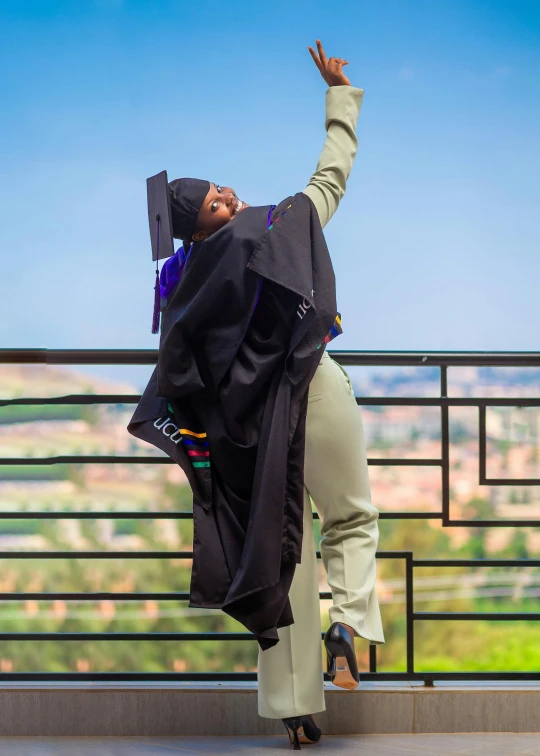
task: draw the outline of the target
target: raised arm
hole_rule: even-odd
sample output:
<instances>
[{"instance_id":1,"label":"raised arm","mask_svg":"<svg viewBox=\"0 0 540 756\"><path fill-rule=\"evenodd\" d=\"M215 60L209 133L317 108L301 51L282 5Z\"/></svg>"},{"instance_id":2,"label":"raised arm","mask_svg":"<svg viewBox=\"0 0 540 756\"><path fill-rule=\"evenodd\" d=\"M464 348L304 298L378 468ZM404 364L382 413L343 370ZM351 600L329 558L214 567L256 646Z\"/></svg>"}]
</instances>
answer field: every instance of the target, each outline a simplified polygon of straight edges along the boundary
<instances>
[{"instance_id":1,"label":"raised arm","mask_svg":"<svg viewBox=\"0 0 540 756\"><path fill-rule=\"evenodd\" d=\"M356 129L363 96L364 90L351 86L341 67L347 64L345 60L338 58L327 59L321 44L317 39L319 57L312 48L308 48L323 77L329 86L326 92L326 110L325 127L327 135L316 169L304 191L312 200L317 210L322 228L330 220L346 190L346 185L357 151Z\"/></svg>"}]
</instances>

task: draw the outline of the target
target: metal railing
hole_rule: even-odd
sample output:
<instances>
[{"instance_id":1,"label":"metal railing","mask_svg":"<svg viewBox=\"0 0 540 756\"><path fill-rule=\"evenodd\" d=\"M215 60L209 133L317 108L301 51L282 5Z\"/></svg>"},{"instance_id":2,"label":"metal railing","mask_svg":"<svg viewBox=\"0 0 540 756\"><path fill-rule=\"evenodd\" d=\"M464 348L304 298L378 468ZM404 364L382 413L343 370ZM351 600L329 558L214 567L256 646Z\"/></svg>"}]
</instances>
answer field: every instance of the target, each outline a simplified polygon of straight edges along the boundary
<instances>
[{"instance_id":1,"label":"metal railing","mask_svg":"<svg viewBox=\"0 0 540 756\"><path fill-rule=\"evenodd\" d=\"M454 520L450 515L449 407L476 407L478 411L480 485L539 485L540 479L489 479L486 473L486 411L488 407L540 407L540 398L494 398L448 397L448 368L478 366L521 367L540 367L540 353L522 352L394 352L330 351L331 356L344 366L417 366L439 368L440 395L435 397L356 397L357 404L384 406L431 406L440 408L441 432L441 458L375 458L367 460L370 465L397 466L428 466L440 468L442 487L441 511L435 512L379 512L380 519L440 519L443 527L539 527L540 520ZM407 668L405 672L377 672L377 645L369 645L370 670L362 673L362 680L419 680L430 686L434 680L540 680L540 672L416 672L414 666L414 629L417 622L451 620L486 620L495 621L540 620L540 612L417 612L413 606L415 568L427 567L540 567L540 559L416 559L412 551L377 551L376 559L401 559L405 561L406 619L406 652ZM155 365L158 350L84 350L0 349L0 363L34 363L82 365ZM256 679L256 673L244 672L94 673L2 672L0 680L103 680L140 680L239 681ZM254 635L247 633L67 633L0 633L0 641L89 640L123 641L146 640L159 641L254 640ZM73 551L9 551L0 553L1 559L175 559L190 559L192 551L119 551L109 552ZM91 593L64 592L0 593L0 600L143 600L176 601L189 599L188 592ZM190 512L98 512L31 512L0 512L0 519L193 519ZM103 456L64 455L38 458L2 458L0 465L49 465L61 463L154 464L175 464L171 459L152 456ZM0 399L0 406L33 405L137 404L140 395L74 394L60 397ZM320 592L320 599L331 599L330 592Z\"/></svg>"}]
</instances>

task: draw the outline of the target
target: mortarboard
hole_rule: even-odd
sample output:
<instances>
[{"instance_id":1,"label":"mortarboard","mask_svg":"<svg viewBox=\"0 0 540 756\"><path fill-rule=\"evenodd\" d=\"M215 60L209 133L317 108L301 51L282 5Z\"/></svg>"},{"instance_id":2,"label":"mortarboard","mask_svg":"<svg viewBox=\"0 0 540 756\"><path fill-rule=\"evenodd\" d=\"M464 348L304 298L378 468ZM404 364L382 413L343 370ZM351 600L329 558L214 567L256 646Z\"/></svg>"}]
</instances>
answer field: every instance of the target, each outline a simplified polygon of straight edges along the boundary
<instances>
[{"instance_id":1,"label":"mortarboard","mask_svg":"<svg viewBox=\"0 0 540 756\"><path fill-rule=\"evenodd\" d=\"M156 262L156 274L154 290L154 306L152 324L152 333L159 333L160 305L161 300L160 293L159 259L171 258L174 254L173 232L167 171L163 171L147 179L147 192L148 214L152 251L152 260Z\"/></svg>"},{"instance_id":2,"label":"mortarboard","mask_svg":"<svg viewBox=\"0 0 540 756\"><path fill-rule=\"evenodd\" d=\"M156 262L160 259L171 257L174 253L172 220L167 172L165 170L147 179L147 191L148 213L152 250L152 260Z\"/></svg>"},{"instance_id":3,"label":"mortarboard","mask_svg":"<svg viewBox=\"0 0 540 756\"><path fill-rule=\"evenodd\" d=\"M190 239L195 229L198 212L210 187L210 183L199 179L187 178L176 179L169 184L166 170L147 179L148 214L152 249L152 258L156 263L156 274L152 333L159 333L160 300L160 287L159 260L175 256L173 238ZM184 241L182 260L170 269L175 268L174 274L177 281L185 264L187 252L187 245ZM172 280L172 276L166 275L163 278Z\"/></svg>"}]
</instances>

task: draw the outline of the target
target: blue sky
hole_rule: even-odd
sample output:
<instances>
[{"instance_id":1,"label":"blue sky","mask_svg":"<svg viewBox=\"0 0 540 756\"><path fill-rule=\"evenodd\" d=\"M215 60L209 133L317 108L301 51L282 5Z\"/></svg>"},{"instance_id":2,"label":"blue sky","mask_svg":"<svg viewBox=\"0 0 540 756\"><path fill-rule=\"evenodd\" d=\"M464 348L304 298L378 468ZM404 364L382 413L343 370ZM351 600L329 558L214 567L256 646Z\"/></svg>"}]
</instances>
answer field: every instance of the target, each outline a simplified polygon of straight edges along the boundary
<instances>
[{"instance_id":1,"label":"blue sky","mask_svg":"<svg viewBox=\"0 0 540 756\"><path fill-rule=\"evenodd\" d=\"M325 85L306 48L320 36L328 54L348 58L346 71L353 85L366 89L358 126L359 150L344 199L325 232L335 266L344 333L332 346L343 349L538 350L540 329L540 3L517 0L406 0L259 2L93 0L66 2L0 2L0 216L0 347L96 348L157 347L158 337L151 334L154 277L146 215L146 177L166 168L170 177L194 176L233 186L240 197L253 204L275 203L306 186L323 146Z\"/></svg>"}]
</instances>

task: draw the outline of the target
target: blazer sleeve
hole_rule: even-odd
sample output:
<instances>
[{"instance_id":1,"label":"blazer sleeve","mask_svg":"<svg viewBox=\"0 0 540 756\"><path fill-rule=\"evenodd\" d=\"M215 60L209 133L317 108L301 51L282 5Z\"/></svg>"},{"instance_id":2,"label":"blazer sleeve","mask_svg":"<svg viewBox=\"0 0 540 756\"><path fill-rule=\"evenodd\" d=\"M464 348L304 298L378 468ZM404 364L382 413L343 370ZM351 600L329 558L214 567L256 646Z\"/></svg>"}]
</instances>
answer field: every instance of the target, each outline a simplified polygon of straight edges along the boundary
<instances>
[{"instance_id":1,"label":"blazer sleeve","mask_svg":"<svg viewBox=\"0 0 540 756\"><path fill-rule=\"evenodd\" d=\"M326 110L325 127L327 135L316 169L303 192L311 198L317 210L322 228L326 225L336 210L346 188L346 182L350 174L357 151L358 143L356 133L356 127L365 90L347 85L331 86L326 91Z\"/></svg>"}]
</instances>

